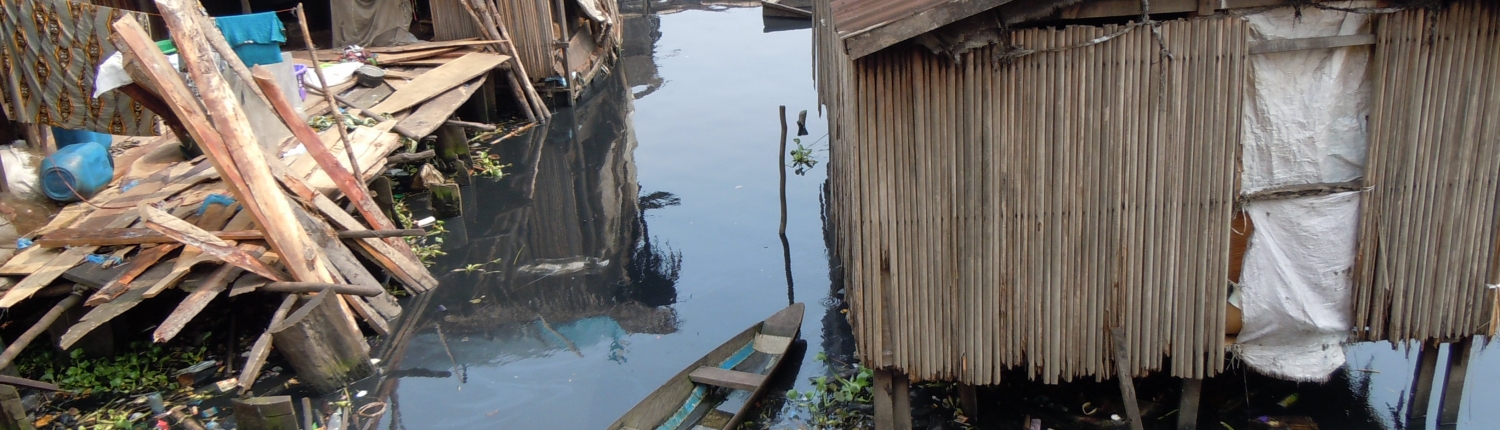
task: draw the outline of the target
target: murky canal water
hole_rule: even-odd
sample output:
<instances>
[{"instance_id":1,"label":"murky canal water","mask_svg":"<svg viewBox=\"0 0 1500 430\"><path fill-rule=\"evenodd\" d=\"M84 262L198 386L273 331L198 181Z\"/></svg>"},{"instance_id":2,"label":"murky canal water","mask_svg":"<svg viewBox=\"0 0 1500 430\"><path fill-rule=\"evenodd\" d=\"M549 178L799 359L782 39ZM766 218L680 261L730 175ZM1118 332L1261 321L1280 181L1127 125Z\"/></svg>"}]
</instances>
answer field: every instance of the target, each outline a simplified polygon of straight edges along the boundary
<instances>
[{"instance_id":1,"label":"murky canal water","mask_svg":"<svg viewBox=\"0 0 1500 430\"><path fill-rule=\"evenodd\" d=\"M801 138L818 160L827 161L826 127L816 108L808 30L765 33L759 10L652 1L655 12L644 14L640 3L626 7L624 58L576 108L560 110L549 125L496 145L508 175L499 181L478 178L465 192L464 217L447 220L446 255L433 267L443 286L431 294L409 299L400 333L384 341L379 356L394 371L406 376L371 391L391 396L383 428L440 429L602 429L679 370L725 340L794 300L808 303L802 334L808 345L800 366L788 366L778 389L808 389L807 377L829 372L812 357L821 350L836 358L846 358L854 348L835 306L836 272L830 272L820 200L827 175L822 163L802 175L788 175L787 191L792 289L788 286L779 229L777 105L786 105L793 121L798 110L809 110L808 135ZM1351 346L1349 365L1335 390L1249 379L1206 383L1204 411L1237 409L1240 415L1314 415L1324 428L1398 428L1391 410L1405 404L1415 358L1381 343ZM1499 421L1500 354L1477 346L1464 399L1462 428L1493 428ZM1118 398L1112 383L1084 386L1078 398ZM985 399L1012 399L1036 388L1007 384L1005 393L988 392ZM999 406L981 416L1019 424L1024 416ZM1285 409L1271 403L1299 391L1303 396ZM1067 409L1081 402L1043 399ZM785 416L776 426L795 427Z\"/></svg>"}]
</instances>

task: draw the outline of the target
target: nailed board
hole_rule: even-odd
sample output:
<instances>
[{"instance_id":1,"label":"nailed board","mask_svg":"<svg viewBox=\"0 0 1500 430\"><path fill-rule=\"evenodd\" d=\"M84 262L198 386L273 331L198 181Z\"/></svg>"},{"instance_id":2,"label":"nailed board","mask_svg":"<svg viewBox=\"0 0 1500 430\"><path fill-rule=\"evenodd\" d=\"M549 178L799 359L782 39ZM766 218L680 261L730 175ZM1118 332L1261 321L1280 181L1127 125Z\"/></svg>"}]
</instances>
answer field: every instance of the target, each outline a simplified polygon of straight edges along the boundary
<instances>
[{"instance_id":1,"label":"nailed board","mask_svg":"<svg viewBox=\"0 0 1500 430\"><path fill-rule=\"evenodd\" d=\"M483 53L469 53L418 77L402 89L397 91L384 101L370 109L375 112L398 112L408 109L417 104L426 101L485 73L509 59L509 56Z\"/></svg>"}]
</instances>

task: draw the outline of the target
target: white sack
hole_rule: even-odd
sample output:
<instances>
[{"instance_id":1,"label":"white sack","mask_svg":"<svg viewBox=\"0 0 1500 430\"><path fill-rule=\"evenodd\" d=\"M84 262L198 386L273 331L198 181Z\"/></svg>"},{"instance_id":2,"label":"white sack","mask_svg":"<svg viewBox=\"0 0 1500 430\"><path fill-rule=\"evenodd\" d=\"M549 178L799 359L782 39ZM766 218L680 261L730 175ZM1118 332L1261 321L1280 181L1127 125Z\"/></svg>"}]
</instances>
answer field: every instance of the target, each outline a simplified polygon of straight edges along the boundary
<instances>
[{"instance_id":1,"label":"white sack","mask_svg":"<svg viewBox=\"0 0 1500 430\"><path fill-rule=\"evenodd\" d=\"M332 87L350 81L353 77L355 71L366 64L361 62L344 62L322 67L322 74L330 81L328 86ZM313 88L320 88L319 80L316 72L310 70L303 74L303 79Z\"/></svg>"},{"instance_id":2,"label":"white sack","mask_svg":"<svg viewBox=\"0 0 1500 430\"><path fill-rule=\"evenodd\" d=\"M1370 90L1366 77L1371 46L1293 51L1249 56L1249 83L1244 101L1243 128L1243 193L1281 186L1352 181L1363 176L1367 144L1367 119ZM1295 8L1281 8L1244 17L1250 26L1253 40L1290 39L1370 33L1367 15L1305 7L1298 18ZM1337 6L1367 6L1366 2L1332 2Z\"/></svg>"},{"instance_id":3,"label":"white sack","mask_svg":"<svg viewBox=\"0 0 1500 430\"><path fill-rule=\"evenodd\" d=\"M1352 272L1356 255L1359 191L1326 196L1248 203L1245 209L1255 226L1246 255L1240 287L1244 322L1236 347L1239 357L1253 369L1272 376L1299 381L1325 381L1345 360L1342 344L1351 328Z\"/></svg>"}]
</instances>

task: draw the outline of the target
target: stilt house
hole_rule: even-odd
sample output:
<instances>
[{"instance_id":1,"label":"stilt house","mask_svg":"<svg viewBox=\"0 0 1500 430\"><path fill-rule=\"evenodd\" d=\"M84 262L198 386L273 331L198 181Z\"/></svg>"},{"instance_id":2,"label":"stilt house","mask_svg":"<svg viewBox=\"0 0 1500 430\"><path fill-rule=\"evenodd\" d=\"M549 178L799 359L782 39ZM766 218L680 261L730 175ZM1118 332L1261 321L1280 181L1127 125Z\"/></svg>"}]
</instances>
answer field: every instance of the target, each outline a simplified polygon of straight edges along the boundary
<instances>
[{"instance_id":1,"label":"stilt house","mask_svg":"<svg viewBox=\"0 0 1500 430\"><path fill-rule=\"evenodd\" d=\"M1497 268L1497 178L1500 174L1500 5L1483 1L1422 2L1237 0L1121 1L976 0L972 1L819 0L815 12L817 85L830 122L831 217L840 238L836 248L848 279L849 316L864 364L907 374L911 379L993 384L1010 368L1049 383L1078 378L1165 371L1176 377L1201 378L1222 372L1228 350L1258 371L1294 380L1323 380L1344 361L1341 343L1369 340L1447 342L1495 332Z\"/></svg>"}]
</instances>

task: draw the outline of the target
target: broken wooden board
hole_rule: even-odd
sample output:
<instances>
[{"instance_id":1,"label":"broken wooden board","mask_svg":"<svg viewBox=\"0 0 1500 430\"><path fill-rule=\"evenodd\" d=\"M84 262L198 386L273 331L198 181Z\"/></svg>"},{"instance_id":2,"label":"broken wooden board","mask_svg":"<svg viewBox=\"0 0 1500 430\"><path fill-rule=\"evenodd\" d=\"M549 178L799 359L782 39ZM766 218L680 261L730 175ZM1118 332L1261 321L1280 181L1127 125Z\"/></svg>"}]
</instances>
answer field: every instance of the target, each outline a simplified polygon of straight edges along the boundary
<instances>
[{"instance_id":1,"label":"broken wooden board","mask_svg":"<svg viewBox=\"0 0 1500 430\"><path fill-rule=\"evenodd\" d=\"M259 336L248 353L248 358L237 379L242 393L248 392L253 385L270 352L272 338L269 328ZM268 327L274 327L280 324L290 312L291 309L298 300L296 294L287 294L281 304L273 314Z\"/></svg>"},{"instance_id":2,"label":"broken wooden board","mask_svg":"<svg viewBox=\"0 0 1500 430\"><path fill-rule=\"evenodd\" d=\"M271 279L284 280L290 278L265 265L255 258L235 248L229 243L189 223L148 205L143 204L138 207L147 226L163 234L174 238L188 246L200 249L204 253ZM192 258L191 255L178 258Z\"/></svg>"},{"instance_id":3,"label":"broken wooden board","mask_svg":"<svg viewBox=\"0 0 1500 430\"><path fill-rule=\"evenodd\" d=\"M136 280L141 281L136 288L131 288L115 299L92 309L65 333L60 340L59 345L66 350L89 333L116 317L124 313L139 304L144 298L145 288L138 286L142 284L153 283L170 272L170 265L155 265Z\"/></svg>"},{"instance_id":4,"label":"broken wooden board","mask_svg":"<svg viewBox=\"0 0 1500 430\"><path fill-rule=\"evenodd\" d=\"M477 38L467 38L458 40L444 41L430 41L398 46L366 48L366 51L376 53L393 53L447 47L480 46L491 44L498 42L493 40L477 40Z\"/></svg>"},{"instance_id":5,"label":"broken wooden board","mask_svg":"<svg viewBox=\"0 0 1500 430\"><path fill-rule=\"evenodd\" d=\"M403 64L403 62L429 58L434 57L460 49L462 47L456 46L449 47L441 47L397 53L388 53L376 55L376 61L382 66Z\"/></svg>"},{"instance_id":6,"label":"broken wooden board","mask_svg":"<svg viewBox=\"0 0 1500 430\"><path fill-rule=\"evenodd\" d=\"M9 308L29 297L37 291L47 286L67 271L84 260L98 248L94 246L83 246L64 250L40 269L26 277L8 290L3 298L0 298L0 308ZM128 211L117 216L105 228L119 228L126 227L135 222L137 216L135 211Z\"/></svg>"},{"instance_id":7,"label":"broken wooden board","mask_svg":"<svg viewBox=\"0 0 1500 430\"><path fill-rule=\"evenodd\" d=\"M380 104L370 109L376 112L398 112L403 111L461 85L466 81L484 74L510 58L508 56L476 52L467 54L420 76L412 81L406 88L399 90Z\"/></svg>"},{"instance_id":8,"label":"broken wooden board","mask_svg":"<svg viewBox=\"0 0 1500 430\"><path fill-rule=\"evenodd\" d=\"M164 290L176 286L197 264L218 260L217 256L195 247L189 246L179 256L169 274L148 288L144 295L148 298L154 297ZM215 206L207 209L202 217L192 224L203 229L219 229L240 230L252 228L252 217L246 212L239 210L241 206L236 203L229 206ZM232 215L234 220L229 220Z\"/></svg>"},{"instance_id":9,"label":"broken wooden board","mask_svg":"<svg viewBox=\"0 0 1500 430\"><path fill-rule=\"evenodd\" d=\"M424 103L412 111L410 115L400 120L400 125L416 134L427 135L437 130L461 106L484 84L487 78L486 76L481 76L450 90Z\"/></svg>"},{"instance_id":10,"label":"broken wooden board","mask_svg":"<svg viewBox=\"0 0 1500 430\"><path fill-rule=\"evenodd\" d=\"M376 105L392 94L396 89L392 86L383 82L381 85L371 88L363 88L352 91L344 98L349 104L361 109L367 109Z\"/></svg>"},{"instance_id":11,"label":"broken wooden board","mask_svg":"<svg viewBox=\"0 0 1500 430\"><path fill-rule=\"evenodd\" d=\"M179 303L177 307L166 317L153 334L154 341L160 343L168 341L175 337L178 333L216 297L225 290L229 283L244 270L231 264L223 264L202 281L198 287ZM268 265L274 263L277 258L272 254L266 253L266 248L260 245L252 244L241 244L238 248L249 254L255 256Z\"/></svg>"},{"instance_id":12,"label":"broken wooden board","mask_svg":"<svg viewBox=\"0 0 1500 430\"><path fill-rule=\"evenodd\" d=\"M131 260L126 263L127 269L118 277L110 281L89 297L85 304L87 306L97 306L113 300L125 292L130 287L131 283L145 272L156 265L162 258L181 247L180 243L159 245L142 251Z\"/></svg>"}]
</instances>

